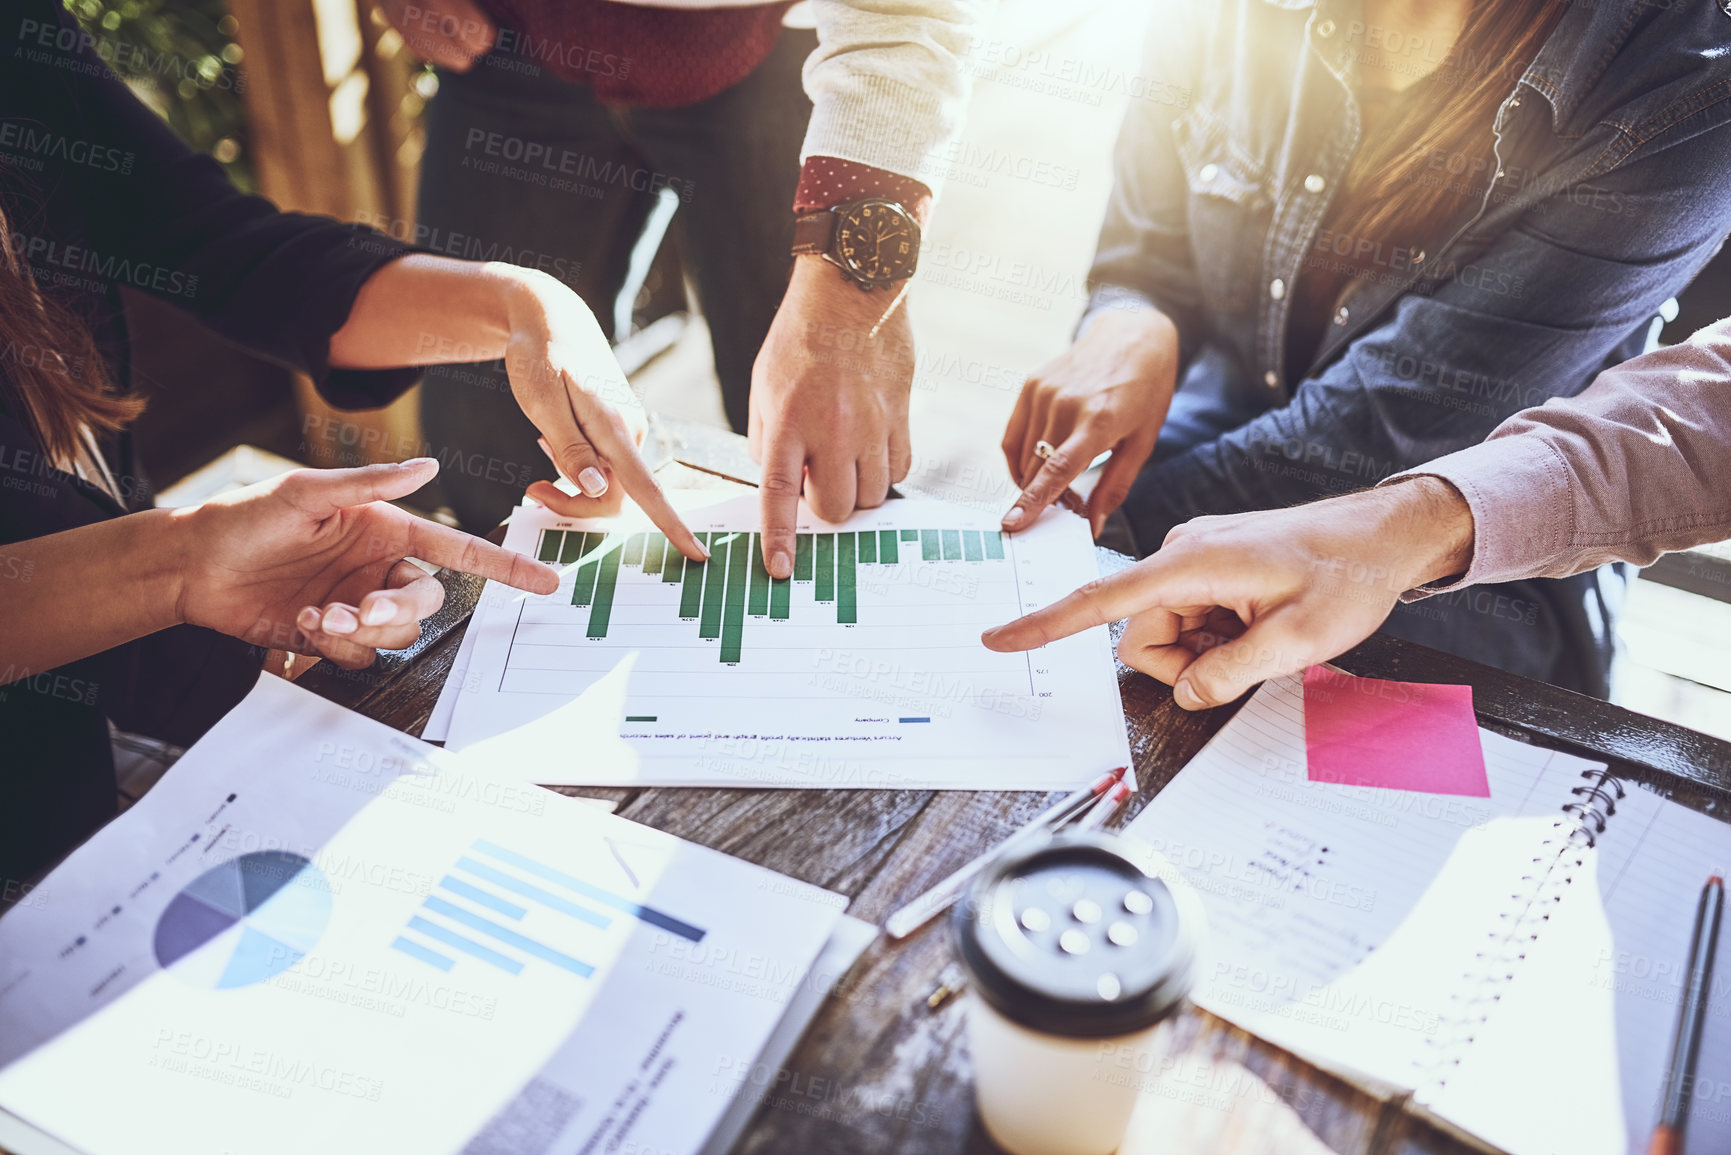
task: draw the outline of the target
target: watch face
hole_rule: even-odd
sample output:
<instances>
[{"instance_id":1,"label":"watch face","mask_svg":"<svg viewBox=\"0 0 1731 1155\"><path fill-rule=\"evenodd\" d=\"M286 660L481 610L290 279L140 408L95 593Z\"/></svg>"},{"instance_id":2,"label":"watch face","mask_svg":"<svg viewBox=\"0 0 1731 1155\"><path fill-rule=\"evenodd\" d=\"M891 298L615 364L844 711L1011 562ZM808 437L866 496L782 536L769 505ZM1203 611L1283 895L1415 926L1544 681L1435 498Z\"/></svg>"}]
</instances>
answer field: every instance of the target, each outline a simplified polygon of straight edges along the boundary
<instances>
[{"instance_id":1,"label":"watch face","mask_svg":"<svg viewBox=\"0 0 1731 1155\"><path fill-rule=\"evenodd\" d=\"M838 214L834 252L846 269L861 280L872 283L886 283L906 278L913 274L917 261L919 240L917 223L898 206L888 201L868 200L848 207Z\"/></svg>"}]
</instances>

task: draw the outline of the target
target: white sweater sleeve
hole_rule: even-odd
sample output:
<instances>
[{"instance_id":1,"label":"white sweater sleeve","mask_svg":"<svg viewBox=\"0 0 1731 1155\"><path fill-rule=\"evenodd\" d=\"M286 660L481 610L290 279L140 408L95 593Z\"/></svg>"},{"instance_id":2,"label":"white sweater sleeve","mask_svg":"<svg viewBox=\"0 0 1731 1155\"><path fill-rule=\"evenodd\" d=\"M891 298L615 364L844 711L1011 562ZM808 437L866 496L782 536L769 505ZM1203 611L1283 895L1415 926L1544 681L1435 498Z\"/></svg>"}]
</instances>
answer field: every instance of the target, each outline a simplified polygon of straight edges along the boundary
<instances>
[{"instance_id":1,"label":"white sweater sleeve","mask_svg":"<svg viewBox=\"0 0 1731 1155\"><path fill-rule=\"evenodd\" d=\"M822 154L880 168L923 182L936 193L942 150L961 133L971 86L965 57L985 16L995 7L995 0L811 0L820 45L804 66L804 85L815 106L800 159Z\"/></svg>"}]
</instances>

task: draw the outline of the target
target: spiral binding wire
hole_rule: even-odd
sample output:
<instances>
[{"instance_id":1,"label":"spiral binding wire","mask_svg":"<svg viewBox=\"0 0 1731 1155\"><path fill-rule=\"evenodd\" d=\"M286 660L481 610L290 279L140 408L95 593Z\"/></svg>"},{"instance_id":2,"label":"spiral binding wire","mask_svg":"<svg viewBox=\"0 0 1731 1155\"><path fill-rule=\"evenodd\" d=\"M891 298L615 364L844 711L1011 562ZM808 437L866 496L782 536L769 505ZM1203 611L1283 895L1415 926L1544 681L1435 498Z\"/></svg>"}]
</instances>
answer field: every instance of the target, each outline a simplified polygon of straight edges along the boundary
<instances>
[{"instance_id":1,"label":"spiral binding wire","mask_svg":"<svg viewBox=\"0 0 1731 1155\"><path fill-rule=\"evenodd\" d=\"M1439 1023L1437 1033L1424 1041L1431 1048L1419 1092L1442 1090L1498 1002L1570 884L1626 793L1621 783L1607 769L1581 771L1585 783L1571 789L1572 800L1562 807L1562 815L1532 859L1532 870L1521 877L1522 888L1510 894L1511 908L1498 915L1498 928L1486 935L1487 940L1456 992L1450 996L1451 1007Z\"/></svg>"}]
</instances>

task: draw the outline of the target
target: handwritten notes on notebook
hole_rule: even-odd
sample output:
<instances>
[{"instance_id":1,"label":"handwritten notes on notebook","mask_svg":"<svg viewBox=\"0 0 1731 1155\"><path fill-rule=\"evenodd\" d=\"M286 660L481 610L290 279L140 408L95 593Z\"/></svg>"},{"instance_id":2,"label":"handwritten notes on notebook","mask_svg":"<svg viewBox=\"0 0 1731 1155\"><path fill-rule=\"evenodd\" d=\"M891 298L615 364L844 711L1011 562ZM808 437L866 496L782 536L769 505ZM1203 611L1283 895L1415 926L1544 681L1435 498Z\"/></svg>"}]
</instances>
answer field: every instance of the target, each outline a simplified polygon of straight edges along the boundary
<instances>
[{"instance_id":1,"label":"handwritten notes on notebook","mask_svg":"<svg viewBox=\"0 0 1731 1155\"><path fill-rule=\"evenodd\" d=\"M1356 777L1330 782L1317 774L1317 704L1303 678L1268 681L1132 822L1126 832L1160 852L1199 893L1210 931L1195 1000L1200 1006L1380 1094L1411 1093L1411 1108L1515 1155L1621 1155L1646 1148L1683 993L1694 907L1707 874L1731 874L1731 824L1607 776L1604 765L1476 729L1485 789L1473 795ZM1691 1155L1731 1153L1731 983L1714 982L1685 1150ZM1718 949L1731 958L1731 926ZM1401 750L1419 744L1398 734Z\"/></svg>"},{"instance_id":2,"label":"handwritten notes on notebook","mask_svg":"<svg viewBox=\"0 0 1731 1155\"><path fill-rule=\"evenodd\" d=\"M1558 823L1582 772L1595 764L1474 728L1489 788L1478 797L1321 780L1307 766L1307 707L1304 682L1294 675L1267 682L1194 760L1148 803L1126 831L1165 856L1199 893L1208 915L1209 944L1195 1001L1214 1013L1368 1084L1411 1089L1451 1004L1451 982L1468 968L1512 890L1502 866L1518 875L1531 865L1535 844ZM1396 952L1398 968L1375 963L1418 910L1453 859L1462 899L1445 916L1423 915L1414 928L1437 937ZM1496 825L1499 837L1461 844L1471 830ZM1503 838L1499 819L1516 819L1523 829Z\"/></svg>"},{"instance_id":3,"label":"handwritten notes on notebook","mask_svg":"<svg viewBox=\"0 0 1731 1155\"><path fill-rule=\"evenodd\" d=\"M1410 683L1357 677L1316 666L1306 671L1303 681L1305 738L1309 781L1485 798L1491 795L1470 686Z\"/></svg>"}]
</instances>

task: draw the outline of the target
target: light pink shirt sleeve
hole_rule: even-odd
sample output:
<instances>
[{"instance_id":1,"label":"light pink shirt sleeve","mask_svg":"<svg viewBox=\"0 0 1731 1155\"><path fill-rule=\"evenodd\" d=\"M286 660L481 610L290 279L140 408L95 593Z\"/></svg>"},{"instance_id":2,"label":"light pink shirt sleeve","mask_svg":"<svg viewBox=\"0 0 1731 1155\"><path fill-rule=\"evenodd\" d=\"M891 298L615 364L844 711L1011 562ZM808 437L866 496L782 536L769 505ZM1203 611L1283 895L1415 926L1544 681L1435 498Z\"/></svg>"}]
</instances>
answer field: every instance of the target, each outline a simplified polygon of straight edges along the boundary
<instances>
[{"instance_id":1,"label":"light pink shirt sleeve","mask_svg":"<svg viewBox=\"0 0 1731 1155\"><path fill-rule=\"evenodd\" d=\"M1434 476L1450 482L1469 503L1476 527L1471 568L1457 580L1409 594L1419 597L1467 585L1574 574L1614 560L1648 565L1664 552L1731 538L1731 322L1730 318L1698 331L1686 342L1654 351L1602 373L1587 390L1573 398L1553 400L1510 417L1483 443L1386 479L1382 485L1413 476Z\"/></svg>"}]
</instances>

